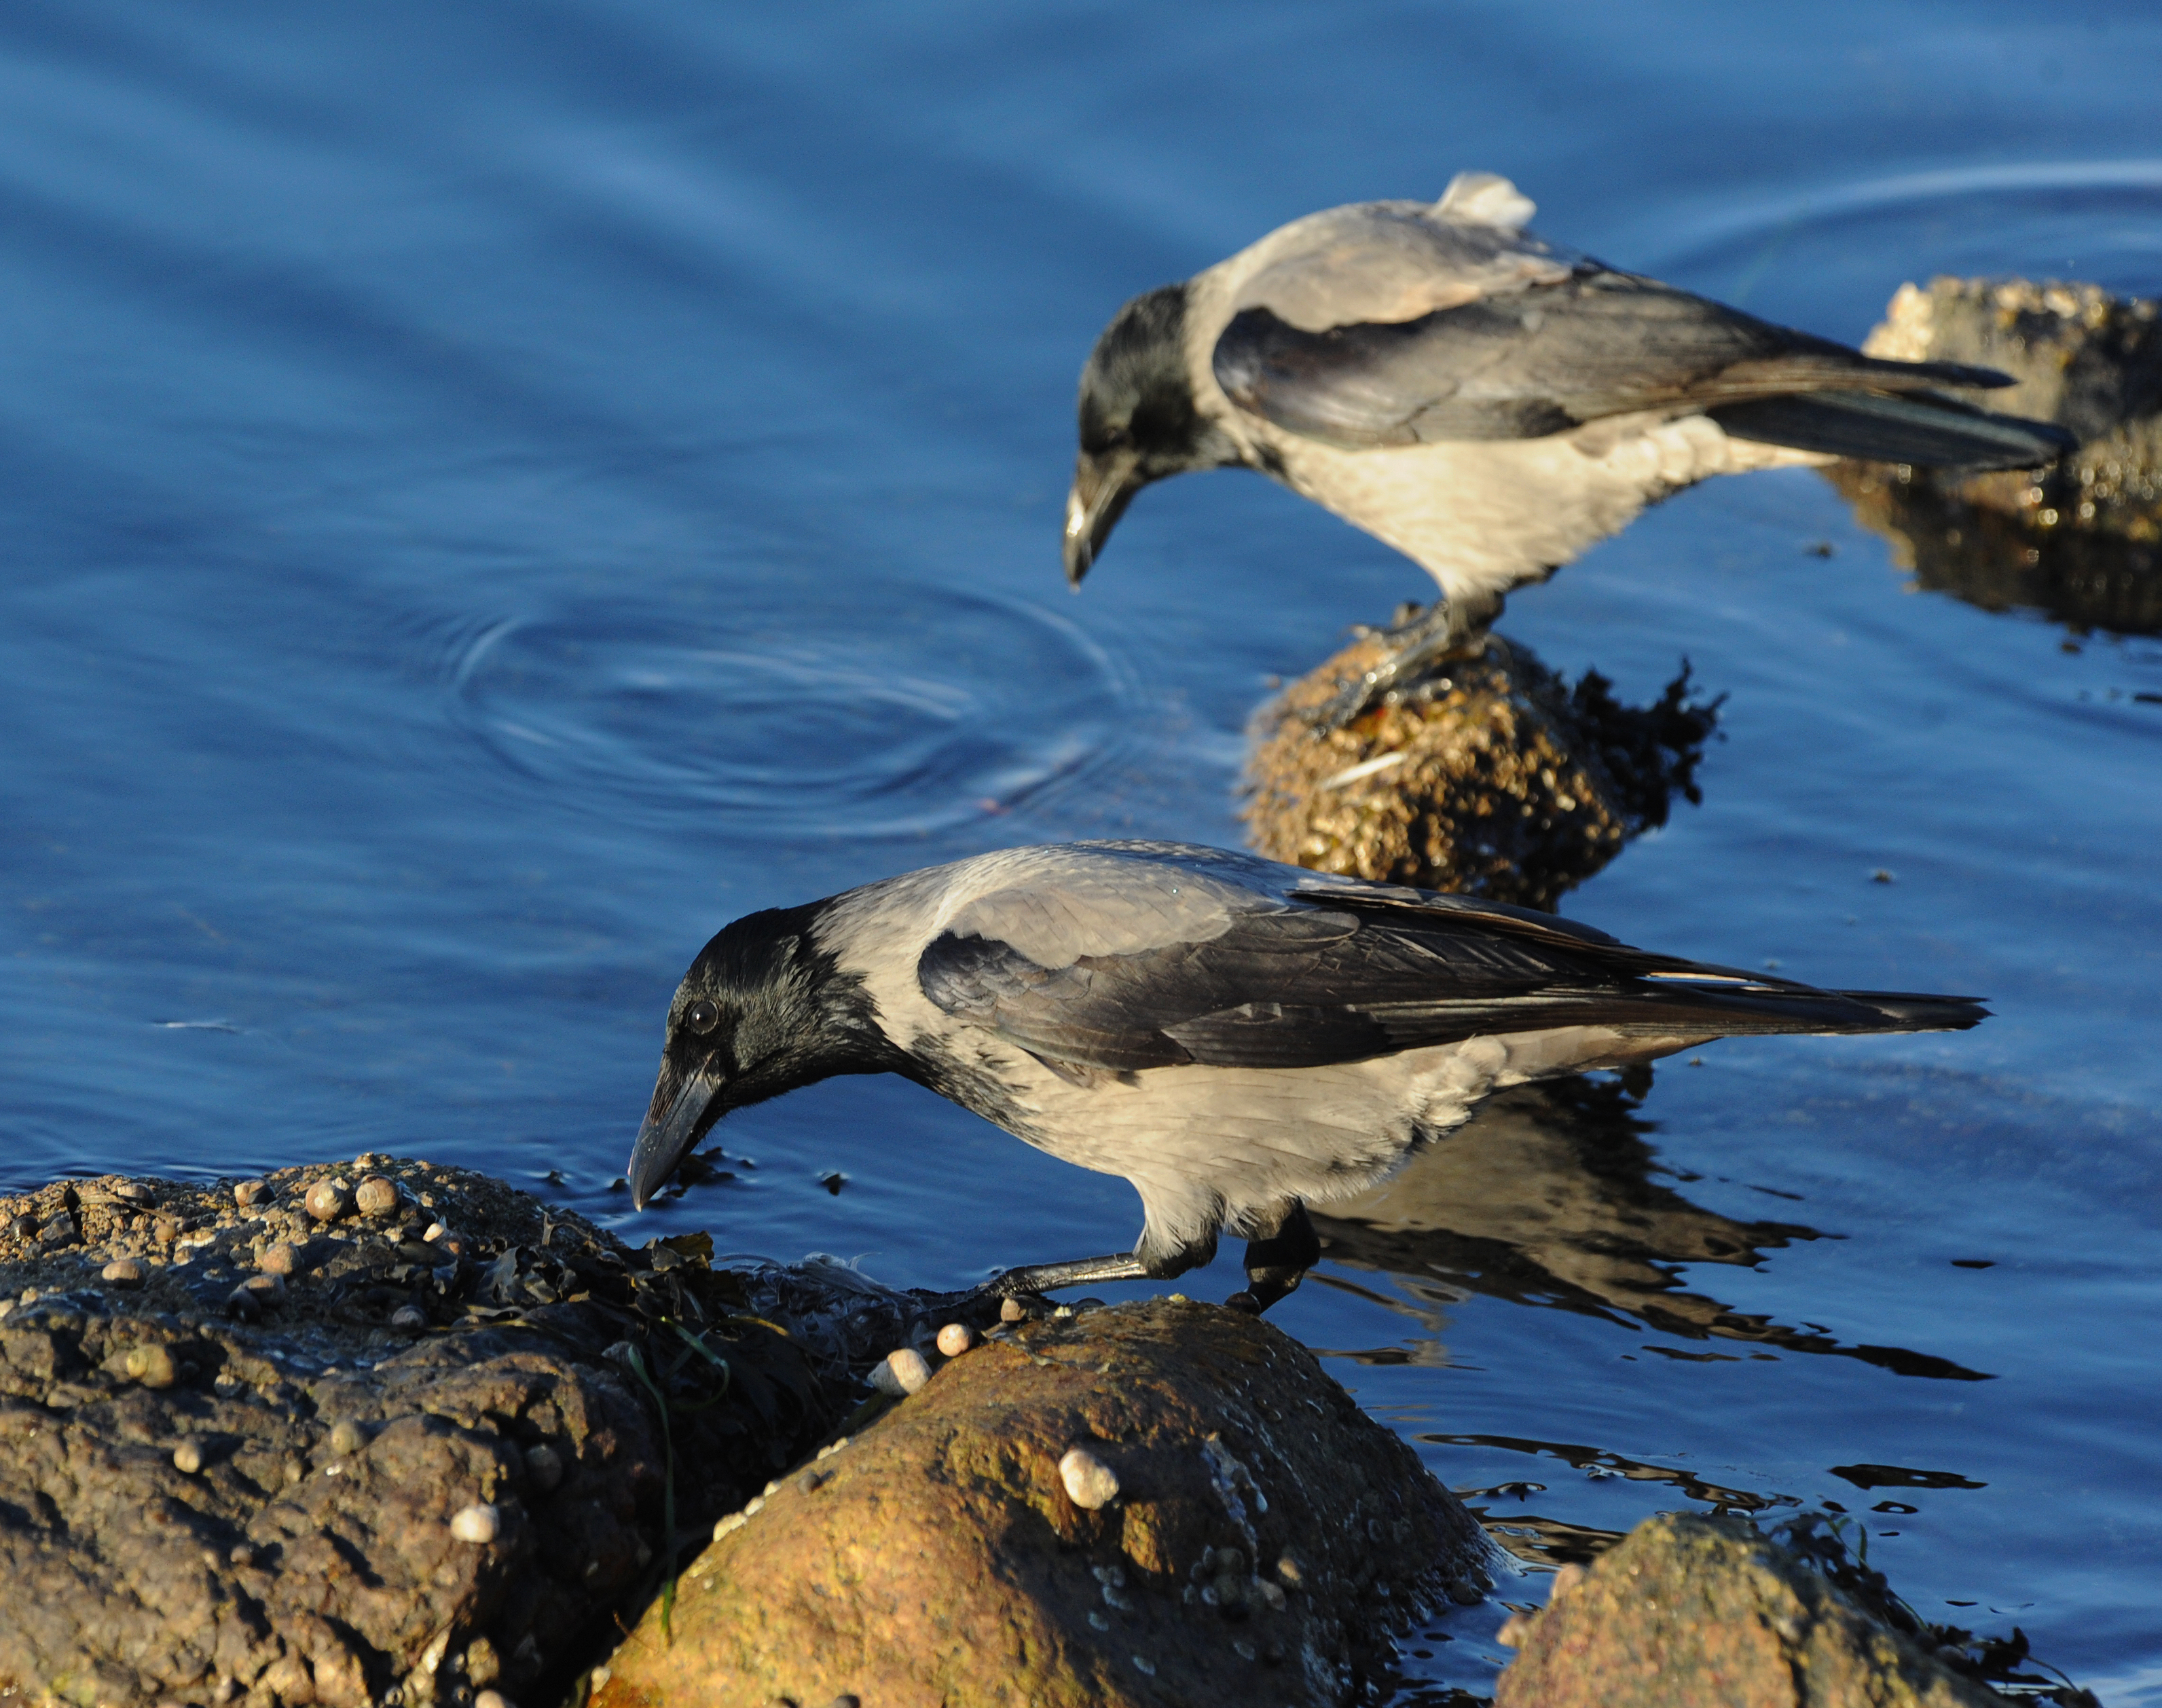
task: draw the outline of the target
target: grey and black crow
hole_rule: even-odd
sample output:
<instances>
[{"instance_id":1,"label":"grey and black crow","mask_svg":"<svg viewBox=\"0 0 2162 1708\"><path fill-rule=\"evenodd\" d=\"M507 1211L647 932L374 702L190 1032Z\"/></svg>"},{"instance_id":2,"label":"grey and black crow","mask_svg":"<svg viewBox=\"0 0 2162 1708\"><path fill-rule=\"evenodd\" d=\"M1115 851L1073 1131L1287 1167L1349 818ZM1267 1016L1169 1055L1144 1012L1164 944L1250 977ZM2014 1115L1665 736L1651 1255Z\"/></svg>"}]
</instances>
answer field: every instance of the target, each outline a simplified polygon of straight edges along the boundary
<instances>
[{"instance_id":1,"label":"grey and black crow","mask_svg":"<svg viewBox=\"0 0 2162 1708\"><path fill-rule=\"evenodd\" d=\"M926 1086L1057 1158L1131 1180L1142 1198L1145 1226L1131 1252L1006 1271L988 1287L1011 1293L1120 1278L1169 1278L1211 1258L1222 1229L1246 1238L1251 1303L1264 1306L1289 1289L1319 1253L1303 1207L1371 1186L1498 1088L1548 1076L1648 1060L1724 1036L1747 1034L1862 1034L1966 1028L1987 1012L1968 997L1825 990L1635 949L1588 926L1519 907L1314 872L1204 846L1145 841L1019 847L888 878L817 903L749 914L720 930L692 962L669 1007L661 1070L628 1167L634 1202L642 1207L723 1114L836 1075L891 1071Z\"/></svg>"},{"instance_id":2,"label":"grey and black crow","mask_svg":"<svg viewBox=\"0 0 2162 1708\"><path fill-rule=\"evenodd\" d=\"M2072 442L2057 426L1988 414L1934 389L2010 385L1991 369L1872 359L1841 344L1778 326L1541 239L1525 229L1535 207L1504 178L1465 172L1435 204L1392 200L1337 207L1298 219L1191 279L1134 298L1109 323L1082 371L1078 401L1079 459L1064 523L1064 570L1078 587L1136 492L1148 483L1192 470L1243 466L1267 475L1412 557L1434 578L1444 597L1398 648L1399 672L1491 622L1509 590L1546 577L1661 498L1707 476L1852 456L1918 466L2018 468L2049 463Z\"/></svg>"}]
</instances>

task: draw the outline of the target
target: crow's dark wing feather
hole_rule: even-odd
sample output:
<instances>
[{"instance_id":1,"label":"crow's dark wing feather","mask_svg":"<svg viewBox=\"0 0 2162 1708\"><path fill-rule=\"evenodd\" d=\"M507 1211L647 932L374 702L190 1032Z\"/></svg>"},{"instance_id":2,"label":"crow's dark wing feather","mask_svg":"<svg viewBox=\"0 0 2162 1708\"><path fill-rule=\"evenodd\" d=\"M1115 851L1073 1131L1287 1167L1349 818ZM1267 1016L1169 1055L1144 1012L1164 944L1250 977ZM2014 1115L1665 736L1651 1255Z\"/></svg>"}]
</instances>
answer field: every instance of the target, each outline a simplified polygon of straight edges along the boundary
<instances>
[{"instance_id":1,"label":"crow's dark wing feather","mask_svg":"<svg viewBox=\"0 0 2162 1708\"><path fill-rule=\"evenodd\" d=\"M2011 383L1994 371L1944 363L1904 363L1872 359L1842 345L1772 324L1642 277L1588 266L1564 280L1464 303L1397 324L1360 323L1310 332L1284 322L1266 306L1243 310L1221 334L1212 357L1216 379L1237 406L1291 432L1349 448L1543 436L1602 418L1638 411L1711 406L1826 391L1915 392L1938 386L1992 387Z\"/></svg>"},{"instance_id":2,"label":"crow's dark wing feather","mask_svg":"<svg viewBox=\"0 0 2162 1708\"><path fill-rule=\"evenodd\" d=\"M1191 1063L1292 1068L1348 1061L1481 1035L1564 1026L1605 1026L1632 1036L1715 1036L1728 1033L1902 1029L1888 1012L1843 995L1654 956L1512 909L1482 916L1479 910L1396 905L1342 908L1334 895L1320 905L1242 914L1220 935L1123 956L1082 956L1068 967L1045 968L997 940L943 933L922 955L917 977L927 997L944 1012L986 1027L1042 1058L1120 1072ZM1923 1023L1972 1023L1956 1017Z\"/></svg>"}]
</instances>

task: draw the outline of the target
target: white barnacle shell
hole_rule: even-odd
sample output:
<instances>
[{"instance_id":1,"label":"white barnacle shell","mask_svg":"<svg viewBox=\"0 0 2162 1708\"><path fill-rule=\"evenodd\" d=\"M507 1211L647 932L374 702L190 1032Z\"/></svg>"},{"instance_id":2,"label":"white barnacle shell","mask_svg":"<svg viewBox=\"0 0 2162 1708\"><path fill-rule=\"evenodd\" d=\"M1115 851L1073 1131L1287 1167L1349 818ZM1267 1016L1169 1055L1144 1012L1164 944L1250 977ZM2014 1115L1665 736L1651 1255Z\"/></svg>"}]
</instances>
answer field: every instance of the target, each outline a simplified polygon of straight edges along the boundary
<instances>
[{"instance_id":1,"label":"white barnacle shell","mask_svg":"<svg viewBox=\"0 0 2162 1708\"><path fill-rule=\"evenodd\" d=\"M1116 1497L1120 1491L1119 1479L1112 1469L1084 1446L1072 1447L1059 1461L1058 1471L1068 1495L1076 1506L1089 1510L1100 1509Z\"/></svg>"},{"instance_id":2,"label":"white barnacle shell","mask_svg":"<svg viewBox=\"0 0 2162 1708\"><path fill-rule=\"evenodd\" d=\"M918 1351L905 1346L891 1352L872 1372L872 1383L880 1391L897 1397L912 1394L921 1390L931 1379L930 1366Z\"/></svg>"}]
</instances>

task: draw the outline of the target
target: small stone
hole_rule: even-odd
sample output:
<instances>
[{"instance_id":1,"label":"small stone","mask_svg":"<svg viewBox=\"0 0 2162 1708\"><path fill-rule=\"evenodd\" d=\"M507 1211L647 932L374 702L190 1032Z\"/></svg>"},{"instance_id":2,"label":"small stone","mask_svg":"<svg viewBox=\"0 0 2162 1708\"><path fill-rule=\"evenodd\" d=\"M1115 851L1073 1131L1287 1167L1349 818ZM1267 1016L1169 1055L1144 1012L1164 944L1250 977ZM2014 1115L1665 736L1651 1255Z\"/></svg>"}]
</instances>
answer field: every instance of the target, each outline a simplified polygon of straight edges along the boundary
<instances>
[{"instance_id":1,"label":"small stone","mask_svg":"<svg viewBox=\"0 0 2162 1708\"><path fill-rule=\"evenodd\" d=\"M1273 1612L1282 1612L1287 1606L1287 1597L1285 1590L1276 1583L1259 1580L1256 1585L1261 1599Z\"/></svg>"},{"instance_id":2,"label":"small stone","mask_svg":"<svg viewBox=\"0 0 2162 1708\"><path fill-rule=\"evenodd\" d=\"M1087 1614L1088 1622L1091 1627L1099 1632L1108 1632L1110 1628L1110 1622L1108 1617L1100 1612L1092 1609Z\"/></svg>"},{"instance_id":3,"label":"small stone","mask_svg":"<svg viewBox=\"0 0 2162 1708\"><path fill-rule=\"evenodd\" d=\"M7 1231L9 1235L16 1238L27 1241L34 1237L38 1230L38 1225L34 1216L26 1213L18 1215L8 1223Z\"/></svg>"},{"instance_id":4,"label":"small stone","mask_svg":"<svg viewBox=\"0 0 2162 1708\"><path fill-rule=\"evenodd\" d=\"M1001 1322L1016 1323L1028 1320L1031 1315L1028 1308L1021 1300L1009 1296L1001 1302L1000 1313Z\"/></svg>"},{"instance_id":5,"label":"small stone","mask_svg":"<svg viewBox=\"0 0 2162 1708\"><path fill-rule=\"evenodd\" d=\"M494 1543L502 1530L499 1510L490 1503L476 1503L461 1509L451 1520L450 1528L452 1535L461 1541L483 1545Z\"/></svg>"},{"instance_id":6,"label":"small stone","mask_svg":"<svg viewBox=\"0 0 2162 1708\"><path fill-rule=\"evenodd\" d=\"M742 1510L744 1516L747 1518L755 1516L765 1509L766 1502L765 1497L762 1495L749 1500Z\"/></svg>"},{"instance_id":7,"label":"small stone","mask_svg":"<svg viewBox=\"0 0 2162 1708\"><path fill-rule=\"evenodd\" d=\"M400 1329L416 1330L427 1326L427 1318L424 1311L412 1305L405 1305L394 1311L390 1319L391 1325Z\"/></svg>"},{"instance_id":8,"label":"small stone","mask_svg":"<svg viewBox=\"0 0 2162 1708\"><path fill-rule=\"evenodd\" d=\"M1219 1572L1243 1575L1246 1566L1246 1554L1238 1548L1227 1546L1216 1549L1214 1557L1214 1564Z\"/></svg>"},{"instance_id":9,"label":"small stone","mask_svg":"<svg viewBox=\"0 0 2162 1708\"><path fill-rule=\"evenodd\" d=\"M1234 1650L1241 1659L1250 1662L1256 1660L1258 1656L1258 1651L1253 1644L1243 1639L1235 1640L1232 1645Z\"/></svg>"},{"instance_id":10,"label":"small stone","mask_svg":"<svg viewBox=\"0 0 2162 1708\"><path fill-rule=\"evenodd\" d=\"M1059 1461L1058 1471L1067 1493L1075 1506L1089 1510L1099 1510L1115 1498L1120 1487L1116 1474L1089 1449L1078 1446L1070 1449Z\"/></svg>"},{"instance_id":11,"label":"small stone","mask_svg":"<svg viewBox=\"0 0 2162 1708\"><path fill-rule=\"evenodd\" d=\"M927 1362L914 1349L903 1347L892 1351L872 1372L873 1384L881 1392L903 1397L918 1392L929 1382L932 1372Z\"/></svg>"},{"instance_id":12,"label":"small stone","mask_svg":"<svg viewBox=\"0 0 2162 1708\"><path fill-rule=\"evenodd\" d=\"M282 1303L287 1296L288 1290L284 1276L273 1273L260 1273L242 1284L243 1289L254 1294L262 1304Z\"/></svg>"},{"instance_id":13,"label":"small stone","mask_svg":"<svg viewBox=\"0 0 2162 1708\"><path fill-rule=\"evenodd\" d=\"M141 1286L145 1273L141 1262L133 1258L122 1258L106 1264L101 1272L102 1279L117 1287L131 1288Z\"/></svg>"},{"instance_id":14,"label":"small stone","mask_svg":"<svg viewBox=\"0 0 2162 1708\"><path fill-rule=\"evenodd\" d=\"M398 1190L393 1180L380 1175L373 1175L361 1182L355 1193L355 1204L363 1215L372 1217L381 1217L394 1213L399 1203Z\"/></svg>"},{"instance_id":15,"label":"small stone","mask_svg":"<svg viewBox=\"0 0 2162 1708\"><path fill-rule=\"evenodd\" d=\"M424 1242L435 1242L443 1238L448 1231L440 1221L429 1223L422 1237Z\"/></svg>"},{"instance_id":16,"label":"small stone","mask_svg":"<svg viewBox=\"0 0 2162 1708\"><path fill-rule=\"evenodd\" d=\"M1290 1551L1286 1551L1281 1556L1276 1565L1277 1576L1282 1584L1290 1588L1298 1588L1303 1586L1304 1575L1303 1569L1297 1556Z\"/></svg>"},{"instance_id":17,"label":"small stone","mask_svg":"<svg viewBox=\"0 0 2162 1708\"><path fill-rule=\"evenodd\" d=\"M199 1443L192 1440L184 1440L173 1450L172 1461L176 1470L185 1475L194 1476L201 1470L206 1461L204 1454Z\"/></svg>"},{"instance_id":18,"label":"small stone","mask_svg":"<svg viewBox=\"0 0 2162 1708\"><path fill-rule=\"evenodd\" d=\"M305 1206L309 1216L318 1222L331 1222L347 1214L352 1206L352 1195L344 1181L333 1178L316 1181L309 1190L305 1198Z\"/></svg>"},{"instance_id":19,"label":"small stone","mask_svg":"<svg viewBox=\"0 0 2162 1708\"><path fill-rule=\"evenodd\" d=\"M112 1190L115 1196L127 1202L138 1205L148 1204L154 1200L154 1190L145 1183L133 1180L121 1180Z\"/></svg>"},{"instance_id":20,"label":"small stone","mask_svg":"<svg viewBox=\"0 0 2162 1708\"><path fill-rule=\"evenodd\" d=\"M123 1367L128 1377L146 1388L159 1389L173 1387L178 1374L174 1360L168 1348L161 1345L149 1344L130 1348L125 1356Z\"/></svg>"},{"instance_id":21,"label":"small stone","mask_svg":"<svg viewBox=\"0 0 2162 1708\"><path fill-rule=\"evenodd\" d=\"M232 1189L235 1203L243 1209L252 1208L270 1198L271 1189L268 1182L261 1179L239 1181Z\"/></svg>"},{"instance_id":22,"label":"small stone","mask_svg":"<svg viewBox=\"0 0 2162 1708\"><path fill-rule=\"evenodd\" d=\"M347 1457L360 1452L368 1444L368 1435L358 1424L349 1419L337 1424L330 1433L329 1442L331 1451L340 1457Z\"/></svg>"},{"instance_id":23,"label":"small stone","mask_svg":"<svg viewBox=\"0 0 2162 1708\"><path fill-rule=\"evenodd\" d=\"M228 1315L245 1321L253 1321L260 1315L262 1305L259 1297L244 1285L234 1289L227 1299L226 1308Z\"/></svg>"},{"instance_id":24,"label":"small stone","mask_svg":"<svg viewBox=\"0 0 2162 1708\"><path fill-rule=\"evenodd\" d=\"M936 1343L940 1354L948 1357L958 1357L973 1348L977 1342L976 1332L965 1324L957 1322L946 1325L939 1330Z\"/></svg>"},{"instance_id":25,"label":"small stone","mask_svg":"<svg viewBox=\"0 0 2162 1708\"><path fill-rule=\"evenodd\" d=\"M561 1482L566 1469L561 1455L553 1448L543 1444L525 1448L523 1457L528 1476L536 1489L544 1494L553 1492Z\"/></svg>"},{"instance_id":26,"label":"small stone","mask_svg":"<svg viewBox=\"0 0 2162 1708\"><path fill-rule=\"evenodd\" d=\"M514 1708L514 1704L498 1691L490 1689L479 1691L473 1700L473 1708Z\"/></svg>"},{"instance_id":27,"label":"small stone","mask_svg":"<svg viewBox=\"0 0 2162 1708\"><path fill-rule=\"evenodd\" d=\"M1157 1669L1153 1663L1140 1654L1134 1654L1130 1657L1133 1666L1146 1676L1152 1677L1156 1675Z\"/></svg>"},{"instance_id":28,"label":"small stone","mask_svg":"<svg viewBox=\"0 0 2162 1708\"><path fill-rule=\"evenodd\" d=\"M717 1522L713 1528L713 1539L718 1542L733 1531L744 1527L747 1521L744 1513L739 1512L726 1515Z\"/></svg>"}]
</instances>

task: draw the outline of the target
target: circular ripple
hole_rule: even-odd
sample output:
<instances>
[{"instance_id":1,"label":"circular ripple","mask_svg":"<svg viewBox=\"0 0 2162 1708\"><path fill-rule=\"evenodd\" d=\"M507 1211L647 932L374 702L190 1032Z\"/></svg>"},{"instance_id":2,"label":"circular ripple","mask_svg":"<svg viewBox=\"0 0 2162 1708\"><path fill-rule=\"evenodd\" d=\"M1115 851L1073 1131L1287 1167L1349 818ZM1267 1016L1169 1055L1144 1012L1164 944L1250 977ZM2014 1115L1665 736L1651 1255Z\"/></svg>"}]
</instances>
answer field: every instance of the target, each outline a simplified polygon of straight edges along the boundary
<instances>
[{"instance_id":1,"label":"circular ripple","mask_svg":"<svg viewBox=\"0 0 2162 1708\"><path fill-rule=\"evenodd\" d=\"M812 615L796 587L748 588L691 616L648 605L608 604L530 622L506 621L469 639L452 674L457 716L502 765L598 815L659 822L718 813L740 817L762 836L797 839L927 833L1029 805L1076 785L1108 752L1124 698L1112 660L1069 622L1028 605L943 590L854 586L843 612Z\"/></svg>"},{"instance_id":2,"label":"circular ripple","mask_svg":"<svg viewBox=\"0 0 2162 1708\"><path fill-rule=\"evenodd\" d=\"M1998 166L1915 173L1791 194L1671 227L1637 263L1727 301L1779 319L1813 311L1820 320L1879 312L1896 283L1941 273L2085 280L2126 294L2152 294L2162 287L2162 159Z\"/></svg>"}]
</instances>

